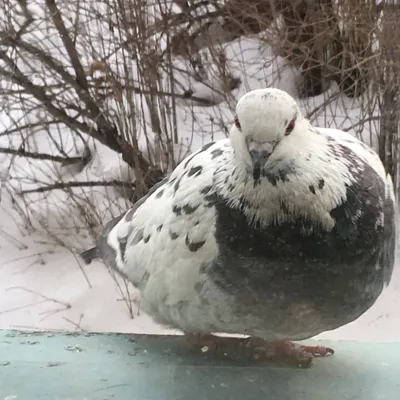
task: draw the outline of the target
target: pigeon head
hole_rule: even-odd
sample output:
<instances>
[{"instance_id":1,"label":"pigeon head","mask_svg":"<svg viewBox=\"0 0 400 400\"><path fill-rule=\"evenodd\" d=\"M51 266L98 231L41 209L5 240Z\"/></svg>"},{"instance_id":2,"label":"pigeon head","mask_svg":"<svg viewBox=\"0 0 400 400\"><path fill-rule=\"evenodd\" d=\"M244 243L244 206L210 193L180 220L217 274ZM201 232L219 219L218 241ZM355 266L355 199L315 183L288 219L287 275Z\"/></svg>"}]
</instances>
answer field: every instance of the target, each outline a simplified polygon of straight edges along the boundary
<instances>
[{"instance_id":1,"label":"pigeon head","mask_svg":"<svg viewBox=\"0 0 400 400\"><path fill-rule=\"evenodd\" d=\"M253 174L254 179L258 180L265 170L267 162L278 146L283 146L286 139L291 135L296 134L296 124L302 120L303 118L296 102L289 94L279 89L271 88L250 91L242 97L237 104L236 109L236 114L233 127L230 134L232 145L235 151L235 156L246 165L246 169Z\"/></svg>"}]
</instances>

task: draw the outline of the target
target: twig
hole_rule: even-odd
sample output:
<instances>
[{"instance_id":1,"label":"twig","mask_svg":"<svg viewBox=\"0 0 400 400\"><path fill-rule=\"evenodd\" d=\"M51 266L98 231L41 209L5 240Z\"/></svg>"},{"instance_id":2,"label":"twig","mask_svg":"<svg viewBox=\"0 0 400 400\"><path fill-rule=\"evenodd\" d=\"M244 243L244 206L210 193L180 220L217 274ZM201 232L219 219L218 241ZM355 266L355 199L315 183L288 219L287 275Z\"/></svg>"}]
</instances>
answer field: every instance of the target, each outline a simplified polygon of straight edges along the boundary
<instances>
[{"instance_id":1,"label":"twig","mask_svg":"<svg viewBox=\"0 0 400 400\"><path fill-rule=\"evenodd\" d=\"M85 72L83 67L79 59L79 56L77 52L73 42L69 35L68 29L66 27L62 19L61 14L54 0L46 0L46 4L50 12L53 21L55 26L61 37L62 41L71 61L73 67L75 71L77 81L83 90L88 91L88 84Z\"/></svg>"},{"instance_id":2,"label":"twig","mask_svg":"<svg viewBox=\"0 0 400 400\"><path fill-rule=\"evenodd\" d=\"M6 291L14 290L18 289L19 290L27 291L26 292L34 294L48 301L54 302L58 304L62 305L67 308L65 309L69 309L72 307L71 304L67 303L54 299L32 290L21 286L14 286L6 289Z\"/></svg>"},{"instance_id":3,"label":"twig","mask_svg":"<svg viewBox=\"0 0 400 400\"><path fill-rule=\"evenodd\" d=\"M107 268L107 269L117 286L118 290L122 297L122 299L125 303L128 309L129 314L132 320L136 317L133 314L133 309L132 304L133 302L130 297L130 294L128 285L129 283L125 278L121 277L123 281L127 295L125 294L121 285L118 280L119 276L113 269L109 268Z\"/></svg>"},{"instance_id":4,"label":"twig","mask_svg":"<svg viewBox=\"0 0 400 400\"><path fill-rule=\"evenodd\" d=\"M44 129L45 127L48 128L50 124L51 125L55 125L60 124L60 121L54 120L52 121L42 121L34 123L29 123L25 125L21 126L18 126L12 129L8 129L3 132L0 133L0 136L9 136L15 133L20 133L21 131L28 130L33 133L34 129L35 128L39 128ZM9 94L8 93L3 92L2 94L0 91L0 97L3 93L3 95ZM21 94L26 92L24 91L26 90L21 90Z\"/></svg>"},{"instance_id":5,"label":"twig","mask_svg":"<svg viewBox=\"0 0 400 400\"><path fill-rule=\"evenodd\" d=\"M379 116L371 116L371 117L363 119L352 125L348 127L342 128L343 131L348 132L355 128L359 126L361 126L370 122L376 121L377 122L381 120L381 117Z\"/></svg>"},{"instance_id":6,"label":"twig","mask_svg":"<svg viewBox=\"0 0 400 400\"><path fill-rule=\"evenodd\" d=\"M83 156L75 157L65 157L53 155L45 153L31 152L27 151L22 148L16 149L6 148L0 147L0 153L15 155L21 157L36 159L45 160L64 163L69 164L82 161Z\"/></svg>"},{"instance_id":7,"label":"twig","mask_svg":"<svg viewBox=\"0 0 400 400\"><path fill-rule=\"evenodd\" d=\"M92 285L86 272L82 264L75 251L66 246L64 247L72 254L76 261L90 289L91 287L92 289Z\"/></svg>"},{"instance_id":8,"label":"twig","mask_svg":"<svg viewBox=\"0 0 400 400\"><path fill-rule=\"evenodd\" d=\"M38 305L47 302L47 300L42 300L35 303L25 304L27 305L11 308L12 309L8 309L1 311L0 310L0 315L7 313L18 311L24 309Z\"/></svg>"},{"instance_id":9,"label":"twig","mask_svg":"<svg viewBox=\"0 0 400 400\"><path fill-rule=\"evenodd\" d=\"M80 324L83 318L84 314L81 314L79 319L78 323L75 322L66 317L62 317L64 320L70 323L75 326L75 331L80 330L82 332L86 331L80 326Z\"/></svg>"},{"instance_id":10,"label":"twig","mask_svg":"<svg viewBox=\"0 0 400 400\"><path fill-rule=\"evenodd\" d=\"M119 181L117 180L113 180L111 181L87 181L81 182L77 181L67 182L60 182L46 186L33 189L29 189L21 191L18 193L22 195L32 193L41 193L53 190L63 189L75 187L102 187L107 186L128 187L132 187L136 186L132 183Z\"/></svg>"},{"instance_id":11,"label":"twig","mask_svg":"<svg viewBox=\"0 0 400 400\"><path fill-rule=\"evenodd\" d=\"M66 309L65 307L61 307L48 311L50 310L46 310L38 314L44 316L40 319L40 323L41 322L55 314L61 312L65 311Z\"/></svg>"},{"instance_id":12,"label":"twig","mask_svg":"<svg viewBox=\"0 0 400 400\"><path fill-rule=\"evenodd\" d=\"M0 234L4 237L10 242L14 244L18 249L19 250L24 250L28 248L28 246L21 242L17 239L12 236L1 228L0 229Z\"/></svg>"},{"instance_id":13,"label":"twig","mask_svg":"<svg viewBox=\"0 0 400 400\"><path fill-rule=\"evenodd\" d=\"M86 133L91 132L93 133L91 127L85 123L77 121L76 119L71 117L63 110L55 107L51 99L46 93L45 89L32 83L28 77L24 75L12 59L7 54L4 50L0 50L0 59L4 60L11 70L12 71L8 71L3 68L0 68L0 73L2 76L10 78L13 82L25 88L25 90L41 102L49 113L54 117L64 123L73 130L79 129Z\"/></svg>"},{"instance_id":14,"label":"twig","mask_svg":"<svg viewBox=\"0 0 400 400\"><path fill-rule=\"evenodd\" d=\"M38 256L42 256L45 252L40 252L32 254L26 256L18 257L11 260L5 261L2 262L2 267L6 266L4 265L12 264L18 261L27 259Z\"/></svg>"},{"instance_id":15,"label":"twig","mask_svg":"<svg viewBox=\"0 0 400 400\"><path fill-rule=\"evenodd\" d=\"M29 26L33 23L34 20L32 15L27 7L27 2L23 0L17 0L17 1L22 9L26 19L23 24L19 30L16 34L16 38L20 38L27 30Z\"/></svg>"},{"instance_id":16,"label":"twig","mask_svg":"<svg viewBox=\"0 0 400 400\"><path fill-rule=\"evenodd\" d=\"M151 171L149 163L138 148L133 148L131 144L120 136L115 125L109 122L88 94L84 96L86 100L86 106L90 112L91 121L97 125L97 129L68 115L64 110L55 106L52 98L47 95L44 87L33 84L29 78L21 72L16 63L8 56L6 51L0 50L0 57L12 71L8 71L0 66L0 75L8 78L15 83L23 87L36 99L41 102L47 111L55 118L62 122L74 131L79 130L98 140L114 151L121 154L124 161L130 166L137 167L143 171L153 172L156 177L162 175L161 171Z\"/></svg>"}]
</instances>

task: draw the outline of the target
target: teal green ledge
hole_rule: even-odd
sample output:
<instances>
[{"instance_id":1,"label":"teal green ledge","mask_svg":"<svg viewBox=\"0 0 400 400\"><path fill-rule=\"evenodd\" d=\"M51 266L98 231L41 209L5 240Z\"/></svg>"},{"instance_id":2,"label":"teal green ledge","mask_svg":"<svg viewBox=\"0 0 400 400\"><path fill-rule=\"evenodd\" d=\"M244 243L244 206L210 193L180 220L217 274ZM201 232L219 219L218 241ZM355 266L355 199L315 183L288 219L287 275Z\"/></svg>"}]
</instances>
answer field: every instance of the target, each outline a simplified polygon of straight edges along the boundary
<instances>
[{"instance_id":1,"label":"teal green ledge","mask_svg":"<svg viewBox=\"0 0 400 400\"><path fill-rule=\"evenodd\" d=\"M229 357L223 355L213 356L190 349L181 336L165 336L110 334L99 334L33 333L13 331L0 331L0 400L59 400L63 399L98 400L126 399L133 400L298 400L400 400L400 343L379 343L307 341L335 348L335 356L323 359L317 359L311 369L303 369L242 359L231 353Z\"/></svg>"}]
</instances>

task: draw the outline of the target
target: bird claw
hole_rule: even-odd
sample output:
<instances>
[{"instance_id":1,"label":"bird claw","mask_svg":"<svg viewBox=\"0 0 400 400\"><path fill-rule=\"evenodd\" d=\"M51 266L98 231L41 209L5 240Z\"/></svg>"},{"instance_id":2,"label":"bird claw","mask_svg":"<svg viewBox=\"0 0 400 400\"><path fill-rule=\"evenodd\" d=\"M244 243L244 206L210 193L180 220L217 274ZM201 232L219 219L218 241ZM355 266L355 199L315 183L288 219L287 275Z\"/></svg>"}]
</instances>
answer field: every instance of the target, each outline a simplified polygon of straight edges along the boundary
<instances>
[{"instance_id":1,"label":"bird claw","mask_svg":"<svg viewBox=\"0 0 400 400\"><path fill-rule=\"evenodd\" d=\"M279 341L269 342L262 339L254 338L249 338L249 345L253 348L254 356L258 359L262 358L275 361L280 360L292 362L296 363L299 367L308 368L312 366L314 357L326 357L334 354L334 350L330 348L322 346L313 346L301 345L288 341Z\"/></svg>"},{"instance_id":2,"label":"bird claw","mask_svg":"<svg viewBox=\"0 0 400 400\"><path fill-rule=\"evenodd\" d=\"M300 345L300 348L304 351L311 354L315 357L326 357L334 354L334 350L330 348L322 346L308 346Z\"/></svg>"},{"instance_id":3,"label":"bird claw","mask_svg":"<svg viewBox=\"0 0 400 400\"><path fill-rule=\"evenodd\" d=\"M224 345L237 343L242 349L246 349L247 355L250 350L250 357L256 360L281 361L296 365L303 368L308 368L312 366L314 357L326 357L334 354L334 350L330 348L322 346L317 346L301 345L287 340L277 341L267 341L263 339L255 337L251 337L244 339L221 337L209 334L197 334L191 333L185 335L190 344L200 348L203 353L215 353L220 346Z\"/></svg>"}]
</instances>

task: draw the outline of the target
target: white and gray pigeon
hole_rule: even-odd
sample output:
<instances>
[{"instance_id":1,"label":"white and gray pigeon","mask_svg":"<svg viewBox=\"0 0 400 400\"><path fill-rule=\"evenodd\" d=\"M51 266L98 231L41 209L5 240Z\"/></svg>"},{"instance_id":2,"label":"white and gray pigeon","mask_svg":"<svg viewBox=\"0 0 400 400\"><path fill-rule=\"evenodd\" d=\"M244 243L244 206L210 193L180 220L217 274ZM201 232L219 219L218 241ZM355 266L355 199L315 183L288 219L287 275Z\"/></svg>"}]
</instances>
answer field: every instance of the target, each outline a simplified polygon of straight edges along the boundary
<instances>
[{"instance_id":1,"label":"white and gray pigeon","mask_svg":"<svg viewBox=\"0 0 400 400\"><path fill-rule=\"evenodd\" d=\"M181 162L174 171L124 214L108 223L97 246L81 254L87 263L98 257L126 278L141 291L141 307L159 323L182 331L202 344L216 343L225 339L212 335L217 332L248 335L254 348L269 356L283 354L306 366L311 365L313 356L333 354L330 348L295 345L290 340L303 340L354 321L372 306L390 281L394 264L395 246L395 198L392 182L376 153L365 144L348 134L339 130L313 127L303 116L295 100L284 91L268 88L248 92L237 102L235 119L229 138L210 143Z\"/></svg>"}]
</instances>

